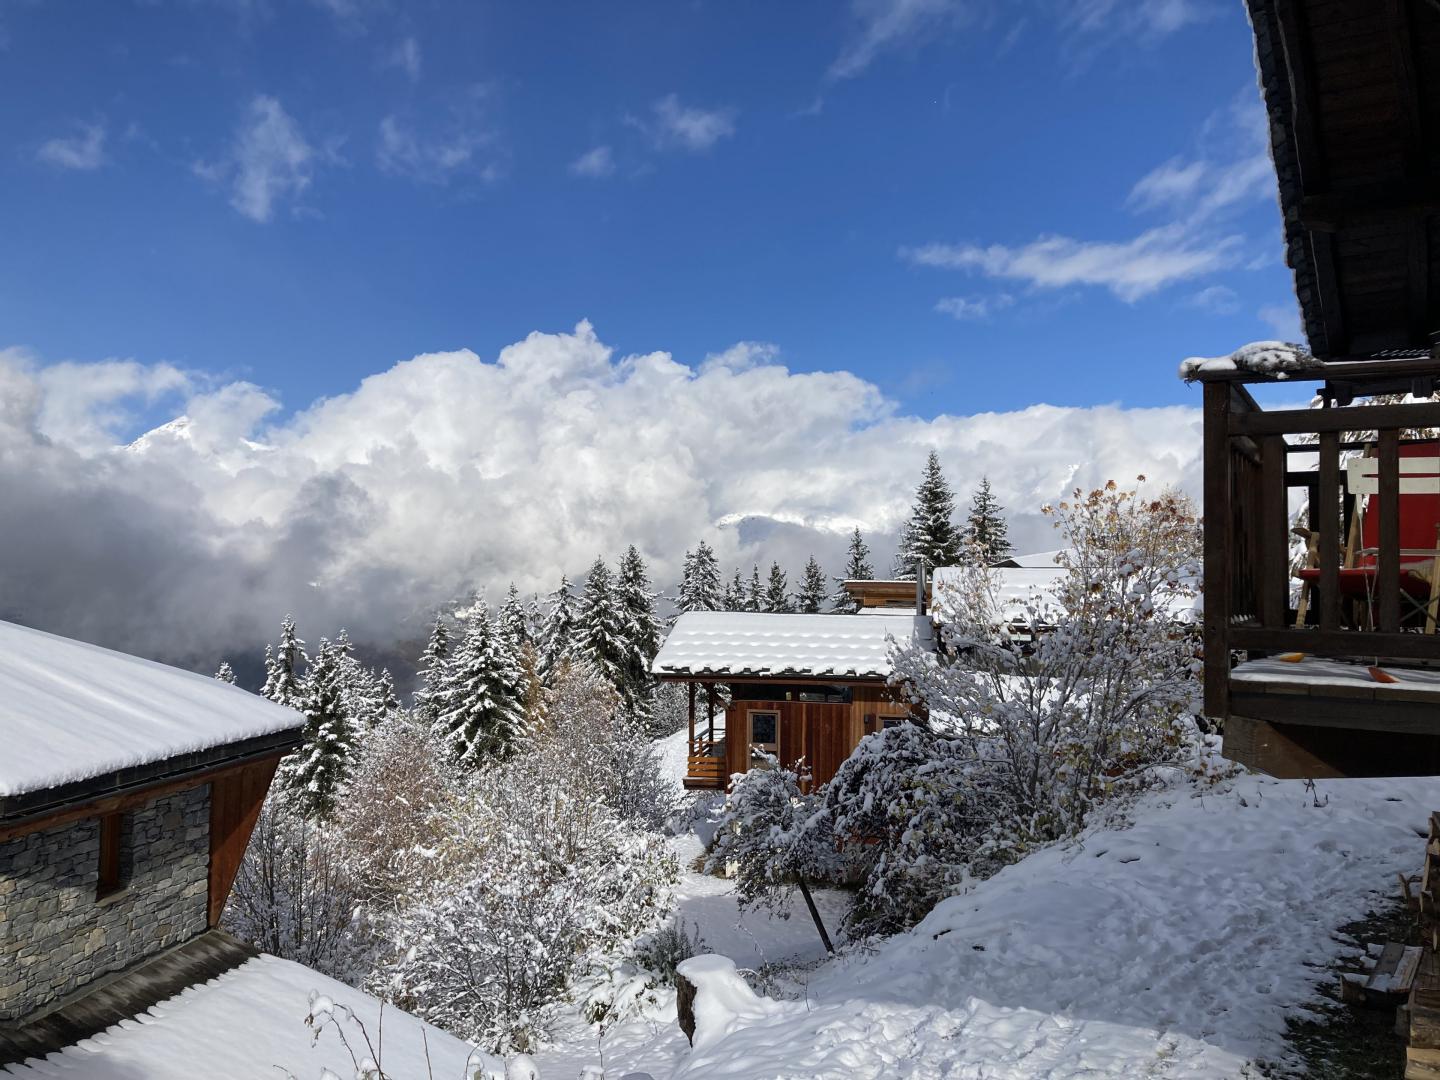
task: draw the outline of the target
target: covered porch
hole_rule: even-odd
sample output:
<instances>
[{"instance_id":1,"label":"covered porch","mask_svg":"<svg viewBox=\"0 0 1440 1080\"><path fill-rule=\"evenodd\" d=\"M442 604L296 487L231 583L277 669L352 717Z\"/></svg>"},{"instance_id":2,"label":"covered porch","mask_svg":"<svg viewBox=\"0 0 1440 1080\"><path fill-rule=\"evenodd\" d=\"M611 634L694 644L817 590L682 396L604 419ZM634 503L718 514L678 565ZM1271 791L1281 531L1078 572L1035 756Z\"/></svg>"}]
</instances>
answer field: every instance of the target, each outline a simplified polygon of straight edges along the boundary
<instances>
[{"instance_id":1,"label":"covered porch","mask_svg":"<svg viewBox=\"0 0 1440 1080\"><path fill-rule=\"evenodd\" d=\"M716 707L720 700L715 683L687 681L688 710L688 737L687 768L683 783L685 789L721 789L726 785L728 778L725 714L723 710L718 715L718 728ZM697 697L703 695L703 717L697 714Z\"/></svg>"}]
</instances>

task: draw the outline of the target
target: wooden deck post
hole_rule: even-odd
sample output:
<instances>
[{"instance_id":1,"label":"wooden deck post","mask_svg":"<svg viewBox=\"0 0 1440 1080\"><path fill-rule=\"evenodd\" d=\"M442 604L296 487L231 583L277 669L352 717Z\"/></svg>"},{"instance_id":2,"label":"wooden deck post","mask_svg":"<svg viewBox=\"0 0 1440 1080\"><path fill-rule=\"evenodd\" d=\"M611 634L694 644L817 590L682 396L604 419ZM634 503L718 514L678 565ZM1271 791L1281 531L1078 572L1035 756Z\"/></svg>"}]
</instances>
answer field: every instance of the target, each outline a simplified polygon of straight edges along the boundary
<instances>
[{"instance_id":1,"label":"wooden deck post","mask_svg":"<svg viewBox=\"0 0 1440 1080\"><path fill-rule=\"evenodd\" d=\"M696 740L696 684L692 681L687 684L688 688L688 753L693 756L697 753Z\"/></svg>"},{"instance_id":2,"label":"wooden deck post","mask_svg":"<svg viewBox=\"0 0 1440 1080\"><path fill-rule=\"evenodd\" d=\"M715 702L714 687L714 683L707 683L706 688L707 714L707 742L713 743L714 739L714 708Z\"/></svg>"},{"instance_id":3,"label":"wooden deck post","mask_svg":"<svg viewBox=\"0 0 1440 1080\"><path fill-rule=\"evenodd\" d=\"M1204 474L1203 482L1204 604L1204 706L1205 716L1222 719L1228 715L1229 665L1228 625L1230 602L1231 505L1230 500L1230 385L1225 382L1205 383L1203 404Z\"/></svg>"}]
</instances>

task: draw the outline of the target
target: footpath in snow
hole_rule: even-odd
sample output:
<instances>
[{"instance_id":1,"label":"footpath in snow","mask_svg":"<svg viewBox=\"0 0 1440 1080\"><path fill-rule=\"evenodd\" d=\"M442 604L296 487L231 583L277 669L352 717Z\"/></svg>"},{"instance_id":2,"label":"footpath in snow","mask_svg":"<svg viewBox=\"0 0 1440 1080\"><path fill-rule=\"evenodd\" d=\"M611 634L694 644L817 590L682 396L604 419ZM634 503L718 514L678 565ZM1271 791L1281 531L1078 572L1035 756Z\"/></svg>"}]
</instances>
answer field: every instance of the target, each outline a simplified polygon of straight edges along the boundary
<instances>
[{"instance_id":1,"label":"footpath in snow","mask_svg":"<svg viewBox=\"0 0 1440 1080\"><path fill-rule=\"evenodd\" d=\"M1440 779L1321 781L1313 791L1300 782L1245 776L1202 791L1188 785L1147 797L1132 809L1130 827L1093 829L1077 842L1037 852L964 895L945 901L913 931L810 970L803 1000L758 999L712 1026L693 1051L674 1027L673 1012L620 1026L603 1041L608 1076L644 1068L659 1080L911 1077L1069 1078L1111 1076L1214 1078L1257 1075L1256 1062L1286 1062L1286 1018L1303 1018L1321 983L1335 978L1329 965L1349 948L1334 933L1390 893L1397 872L1416 869L1428 812L1440 807ZM687 901L712 949L744 951L724 927L735 911L692 891ZM547 1080L574 1076L580 1055L560 1052L541 1059ZM784 924L804 959L809 922L802 915ZM732 956L741 967L754 966L754 953ZM586 1061L596 1061L597 1045L591 1033Z\"/></svg>"}]
</instances>

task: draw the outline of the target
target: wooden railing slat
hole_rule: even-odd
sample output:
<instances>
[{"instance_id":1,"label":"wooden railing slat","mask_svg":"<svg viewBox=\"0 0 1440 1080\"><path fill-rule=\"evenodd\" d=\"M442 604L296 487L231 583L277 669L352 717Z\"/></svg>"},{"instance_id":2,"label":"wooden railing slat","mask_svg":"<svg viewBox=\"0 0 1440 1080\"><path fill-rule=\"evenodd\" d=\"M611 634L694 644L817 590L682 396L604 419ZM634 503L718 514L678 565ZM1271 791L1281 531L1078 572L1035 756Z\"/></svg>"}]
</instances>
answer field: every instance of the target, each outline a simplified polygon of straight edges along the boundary
<instances>
[{"instance_id":1,"label":"wooden railing slat","mask_svg":"<svg viewBox=\"0 0 1440 1080\"><path fill-rule=\"evenodd\" d=\"M1318 555L1320 570L1319 588L1320 598L1320 626L1323 631L1337 631L1340 625L1339 568L1339 463L1338 434L1333 431L1320 434L1318 497L1315 511L1319 529Z\"/></svg>"},{"instance_id":2,"label":"wooden railing slat","mask_svg":"<svg viewBox=\"0 0 1440 1080\"><path fill-rule=\"evenodd\" d=\"M1383 633L1398 633L1400 622L1399 496L1399 472L1398 431L1392 428L1379 431L1379 549L1376 574L1379 601L1378 628Z\"/></svg>"},{"instance_id":3,"label":"wooden railing slat","mask_svg":"<svg viewBox=\"0 0 1440 1080\"><path fill-rule=\"evenodd\" d=\"M1205 384L1203 394L1204 481L1203 502L1204 513L1203 538L1206 571L1203 584L1204 604L1204 709L1207 716L1224 717L1228 712L1229 672L1229 647L1227 635L1229 621L1231 532L1230 433L1230 390L1225 384Z\"/></svg>"},{"instance_id":4,"label":"wooden railing slat","mask_svg":"<svg viewBox=\"0 0 1440 1080\"><path fill-rule=\"evenodd\" d=\"M1286 624L1289 604L1290 576L1288 570L1289 530L1288 497L1285 481L1285 441L1283 436L1271 436L1263 442L1261 481L1263 489L1258 510L1262 516L1259 532L1262 567L1260 579L1260 613L1263 624L1269 627L1278 627Z\"/></svg>"},{"instance_id":5,"label":"wooden railing slat","mask_svg":"<svg viewBox=\"0 0 1440 1080\"><path fill-rule=\"evenodd\" d=\"M1389 429L1440 427L1440 403L1415 403L1394 405L1354 406L1340 408L1263 411L1231 417L1231 434L1257 436L1282 434L1381 431Z\"/></svg>"}]
</instances>

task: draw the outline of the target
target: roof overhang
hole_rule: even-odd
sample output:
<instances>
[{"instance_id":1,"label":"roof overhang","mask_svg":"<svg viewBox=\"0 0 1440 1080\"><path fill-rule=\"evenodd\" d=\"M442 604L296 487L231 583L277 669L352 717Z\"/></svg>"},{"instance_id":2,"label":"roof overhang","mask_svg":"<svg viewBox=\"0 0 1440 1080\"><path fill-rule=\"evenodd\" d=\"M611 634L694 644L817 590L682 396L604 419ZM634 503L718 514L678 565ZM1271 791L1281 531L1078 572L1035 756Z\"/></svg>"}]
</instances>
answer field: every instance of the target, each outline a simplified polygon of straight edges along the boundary
<instances>
[{"instance_id":1,"label":"roof overhang","mask_svg":"<svg viewBox=\"0 0 1440 1080\"><path fill-rule=\"evenodd\" d=\"M1294 272L1296 292L1312 354L1322 360L1415 360L1429 357L1440 327L1440 78L1440 4L1433 0L1247 0L1279 189L1287 262Z\"/></svg>"}]
</instances>

